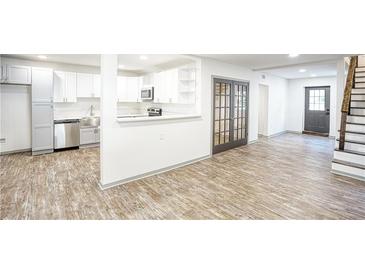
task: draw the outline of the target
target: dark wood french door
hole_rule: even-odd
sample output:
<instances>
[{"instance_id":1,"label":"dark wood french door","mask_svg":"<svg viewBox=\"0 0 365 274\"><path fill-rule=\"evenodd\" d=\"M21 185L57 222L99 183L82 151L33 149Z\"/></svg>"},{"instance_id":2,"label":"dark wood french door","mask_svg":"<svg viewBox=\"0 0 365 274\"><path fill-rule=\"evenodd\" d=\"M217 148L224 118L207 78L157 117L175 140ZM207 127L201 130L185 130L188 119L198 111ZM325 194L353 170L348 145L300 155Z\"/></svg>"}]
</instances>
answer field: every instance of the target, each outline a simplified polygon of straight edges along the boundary
<instances>
[{"instance_id":1,"label":"dark wood french door","mask_svg":"<svg viewBox=\"0 0 365 274\"><path fill-rule=\"evenodd\" d=\"M221 152L242 145L247 144L248 101L249 86L248 82L235 81L224 79L214 78L214 91L213 138L213 153Z\"/></svg>"}]
</instances>

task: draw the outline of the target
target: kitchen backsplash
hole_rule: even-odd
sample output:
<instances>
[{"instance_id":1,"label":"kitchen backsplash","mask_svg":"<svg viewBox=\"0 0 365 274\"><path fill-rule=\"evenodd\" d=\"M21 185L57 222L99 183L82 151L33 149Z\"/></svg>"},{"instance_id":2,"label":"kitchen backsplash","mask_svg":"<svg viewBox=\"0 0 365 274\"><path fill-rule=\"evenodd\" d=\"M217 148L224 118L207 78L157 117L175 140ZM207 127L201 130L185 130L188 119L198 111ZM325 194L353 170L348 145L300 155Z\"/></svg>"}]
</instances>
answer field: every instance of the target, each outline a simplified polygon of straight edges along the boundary
<instances>
[{"instance_id":1,"label":"kitchen backsplash","mask_svg":"<svg viewBox=\"0 0 365 274\"><path fill-rule=\"evenodd\" d=\"M79 118L87 116L91 115L90 114L91 107L93 104L94 108L94 114L99 116L100 112L100 99L96 98L78 98L76 103L54 103L54 118L56 119L75 118Z\"/></svg>"}]
</instances>

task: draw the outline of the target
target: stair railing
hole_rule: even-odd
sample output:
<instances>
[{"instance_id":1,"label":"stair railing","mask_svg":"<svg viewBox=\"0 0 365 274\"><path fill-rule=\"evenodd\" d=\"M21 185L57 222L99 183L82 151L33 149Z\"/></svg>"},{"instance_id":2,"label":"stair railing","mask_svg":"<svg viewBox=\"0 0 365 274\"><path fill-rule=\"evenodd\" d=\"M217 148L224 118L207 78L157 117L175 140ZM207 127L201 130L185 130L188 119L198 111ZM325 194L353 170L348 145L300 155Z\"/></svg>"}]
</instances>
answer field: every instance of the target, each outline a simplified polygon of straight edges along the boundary
<instances>
[{"instance_id":1,"label":"stair railing","mask_svg":"<svg viewBox=\"0 0 365 274\"><path fill-rule=\"evenodd\" d=\"M347 117L350 112L351 100L351 94L353 87L354 89L355 77L355 73L358 62L358 56L352 56L350 60L349 70L348 71L344 93L341 111L340 137L339 140L339 150L344 150L345 141L346 127Z\"/></svg>"}]
</instances>

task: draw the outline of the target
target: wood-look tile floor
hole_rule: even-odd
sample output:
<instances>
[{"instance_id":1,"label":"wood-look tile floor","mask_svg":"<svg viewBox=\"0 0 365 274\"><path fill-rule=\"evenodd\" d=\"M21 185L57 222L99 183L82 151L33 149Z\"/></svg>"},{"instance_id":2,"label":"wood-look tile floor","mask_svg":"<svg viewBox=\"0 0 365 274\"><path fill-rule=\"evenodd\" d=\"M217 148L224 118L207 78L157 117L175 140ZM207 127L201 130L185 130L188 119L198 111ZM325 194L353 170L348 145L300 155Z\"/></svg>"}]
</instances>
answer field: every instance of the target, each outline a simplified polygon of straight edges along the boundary
<instances>
[{"instance_id":1,"label":"wood-look tile floor","mask_svg":"<svg viewBox=\"0 0 365 274\"><path fill-rule=\"evenodd\" d=\"M0 157L1 170L0 201L0 219L365 219L365 182L332 174L330 172L334 141L327 138L306 135L287 134L269 139L261 139L256 143L221 153L209 159L161 174L102 191L97 185L99 174L99 148L66 151L47 155L33 157L26 153L10 155Z\"/></svg>"}]
</instances>

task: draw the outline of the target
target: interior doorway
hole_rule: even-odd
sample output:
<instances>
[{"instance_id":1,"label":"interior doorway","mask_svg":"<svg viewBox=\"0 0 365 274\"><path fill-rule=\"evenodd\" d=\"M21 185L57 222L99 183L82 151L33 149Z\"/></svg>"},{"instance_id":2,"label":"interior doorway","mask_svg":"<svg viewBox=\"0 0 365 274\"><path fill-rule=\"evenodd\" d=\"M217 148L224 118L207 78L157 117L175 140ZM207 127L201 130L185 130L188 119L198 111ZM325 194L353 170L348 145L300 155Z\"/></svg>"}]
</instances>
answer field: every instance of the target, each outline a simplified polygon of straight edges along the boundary
<instances>
[{"instance_id":1,"label":"interior doorway","mask_svg":"<svg viewBox=\"0 0 365 274\"><path fill-rule=\"evenodd\" d=\"M305 87L305 114L304 129L303 133L320 135L325 136L329 136L330 118L330 86L324 86L320 87Z\"/></svg>"},{"instance_id":2,"label":"interior doorway","mask_svg":"<svg viewBox=\"0 0 365 274\"><path fill-rule=\"evenodd\" d=\"M264 136L268 136L268 106L269 86L260 84L259 87L259 103L258 124L258 134Z\"/></svg>"},{"instance_id":3,"label":"interior doorway","mask_svg":"<svg viewBox=\"0 0 365 274\"><path fill-rule=\"evenodd\" d=\"M248 95L249 87L248 82L237 81L231 80L214 78L214 103L213 122L214 120L213 129L213 153L218 153L247 143L248 100Z\"/></svg>"}]
</instances>

